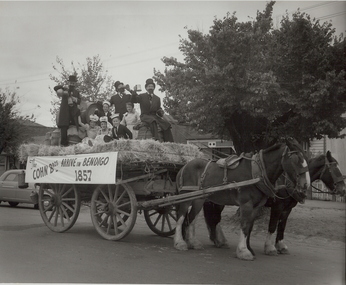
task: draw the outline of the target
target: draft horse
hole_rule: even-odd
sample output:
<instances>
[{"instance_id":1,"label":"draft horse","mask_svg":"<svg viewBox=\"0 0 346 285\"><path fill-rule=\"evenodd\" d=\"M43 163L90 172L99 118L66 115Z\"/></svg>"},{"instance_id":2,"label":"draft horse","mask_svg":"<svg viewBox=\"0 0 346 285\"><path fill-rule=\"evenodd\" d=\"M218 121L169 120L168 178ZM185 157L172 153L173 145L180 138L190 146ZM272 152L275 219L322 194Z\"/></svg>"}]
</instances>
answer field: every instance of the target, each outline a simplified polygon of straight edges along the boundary
<instances>
[{"instance_id":1,"label":"draft horse","mask_svg":"<svg viewBox=\"0 0 346 285\"><path fill-rule=\"evenodd\" d=\"M177 192L182 193L184 188L194 186L200 189L204 189L233 182L239 182L249 180L257 177L261 178L260 182L235 189L234 188L211 193L208 197L200 198L180 203L178 208L176 230L174 238L174 247L180 250L195 249L202 248L202 245L195 236L195 225L196 217L201 210L206 199L218 205L238 205L240 210L241 229L240 234L240 240L236 250L237 257L244 260L253 260L255 255L250 245L250 236L255 218L259 210L266 202L268 198L275 196L275 192L274 183L283 172L287 172L287 177L293 186L299 188L299 191L306 191L310 184L310 179L306 161L303 155L303 152L298 143L293 139L288 139L283 143L277 144L262 151L250 158L245 155L239 162L239 165L235 169L221 168L215 162L202 159L195 159L186 164L177 175ZM219 246L227 242L218 224L213 237Z\"/></svg>"},{"instance_id":2,"label":"draft horse","mask_svg":"<svg viewBox=\"0 0 346 285\"><path fill-rule=\"evenodd\" d=\"M270 207L271 209L270 218L267 237L265 242L264 251L266 255L288 254L288 248L284 241L284 233L289 215L298 202L303 203L306 197L305 195L295 191L291 191L286 187L284 188L280 188L276 198L269 198L265 206ZM308 165L311 182L318 180L321 180L329 190L331 194L338 194L344 197L345 193L345 185L344 178L338 167L338 162L332 156L329 150L325 155L321 155L309 160ZM274 247L273 236L277 229L277 233L275 243ZM221 212L219 211L218 213L214 211L214 215L218 215L221 220ZM221 208L215 208L219 210Z\"/></svg>"}]
</instances>

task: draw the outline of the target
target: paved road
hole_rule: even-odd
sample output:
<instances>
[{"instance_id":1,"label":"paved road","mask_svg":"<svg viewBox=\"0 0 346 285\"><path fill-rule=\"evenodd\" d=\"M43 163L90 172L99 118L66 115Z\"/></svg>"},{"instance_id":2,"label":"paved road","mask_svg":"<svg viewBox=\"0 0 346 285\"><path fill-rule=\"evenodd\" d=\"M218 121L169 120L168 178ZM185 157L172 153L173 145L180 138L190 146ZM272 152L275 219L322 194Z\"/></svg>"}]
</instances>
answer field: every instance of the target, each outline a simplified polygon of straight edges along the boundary
<instances>
[{"instance_id":1,"label":"paved road","mask_svg":"<svg viewBox=\"0 0 346 285\"><path fill-rule=\"evenodd\" d=\"M238 260L235 256L235 249L238 239L237 235L228 236L232 249L215 249L207 238L204 222L200 222L198 235L205 246L204 250L177 251L173 248L172 239L159 237L151 232L140 215L131 234L121 241L113 242L102 239L93 228L87 207L83 206L79 219L73 228L65 233L54 233L44 226L38 210L34 210L32 206L23 204L13 209L3 202L0 206L0 283L36 283L40 282L49 283L187 283L200 284L204 283L229 284L286 284L319 285L323 284L336 285L342 284L345 279L345 243L326 244L322 242L312 243L290 238L288 244L292 255L270 257L263 254L264 236L256 235L252 238L252 245L257 255L257 259L251 262Z\"/></svg>"}]
</instances>

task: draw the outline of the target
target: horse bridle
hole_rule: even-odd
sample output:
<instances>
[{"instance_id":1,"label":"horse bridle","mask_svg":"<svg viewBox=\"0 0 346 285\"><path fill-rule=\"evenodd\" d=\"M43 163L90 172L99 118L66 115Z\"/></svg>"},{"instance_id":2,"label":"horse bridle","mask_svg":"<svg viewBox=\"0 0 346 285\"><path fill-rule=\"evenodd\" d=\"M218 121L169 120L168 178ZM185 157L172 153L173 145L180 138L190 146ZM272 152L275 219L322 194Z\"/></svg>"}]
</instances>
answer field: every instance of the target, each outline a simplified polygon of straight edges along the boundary
<instances>
[{"instance_id":1,"label":"horse bridle","mask_svg":"<svg viewBox=\"0 0 346 285\"><path fill-rule=\"evenodd\" d=\"M298 181L300 176L305 173L308 172L309 172L308 167L309 166L299 167L298 167L294 164L292 164L293 169L294 168L296 175L296 181ZM287 145L282 155L281 165L282 164L283 166L283 161L285 156L287 155L289 159L291 158L292 154L297 154L299 157L299 151L291 151ZM299 191L297 192L302 192L301 190L301 186L297 183L293 183L290 178L286 175L284 175L286 180L287 180L294 185L295 184L294 191L292 192Z\"/></svg>"},{"instance_id":2,"label":"horse bridle","mask_svg":"<svg viewBox=\"0 0 346 285\"><path fill-rule=\"evenodd\" d=\"M312 185L312 187L320 192L324 193L328 193L335 194L336 192L336 185L344 181L344 177L342 175L337 177L333 170L337 168L337 162L329 162L327 158L326 156L325 159L325 163L323 168L318 179L322 181L322 177L327 170L328 170L331 175L333 182L334 189L328 189L331 191L327 192L323 192L319 189L316 187Z\"/></svg>"}]
</instances>

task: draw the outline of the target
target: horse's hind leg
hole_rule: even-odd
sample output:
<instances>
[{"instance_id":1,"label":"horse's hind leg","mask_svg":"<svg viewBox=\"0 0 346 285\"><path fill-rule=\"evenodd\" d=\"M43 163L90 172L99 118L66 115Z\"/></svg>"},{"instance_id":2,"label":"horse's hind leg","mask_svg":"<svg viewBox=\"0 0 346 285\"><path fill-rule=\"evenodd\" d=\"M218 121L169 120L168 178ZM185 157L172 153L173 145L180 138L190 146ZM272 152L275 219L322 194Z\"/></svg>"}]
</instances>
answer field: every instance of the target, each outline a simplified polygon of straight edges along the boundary
<instances>
[{"instance_id":1,"label":"horse's hind leg","mask_svg":"<svg viewBox=\"0 0 346 285\"><path fill-rule=\"evenodd\" d=\"M200 249L204 248L200 241L196 238L195 229L195 228L197 217L203 206L205 200L203 199L197 199L192 202L192 206L190 211L187 217L188 222L187 225L187 230L186 241L188 245L188 248L195 249Z\"/></svg>"},{"instance_id":2,"label":"horse's hind leg","mask_svg":"<svg viewBox=\"0 0 346 285\"><path fill-rule=\"evenodd\" d=\"M221 247L225 245L227 245L227 241L224 235L220 225L221 218L221 214L225 206L223 205L218 205L212 202L205 202L203 206L204 216L208 231L209 231L209 236L210 240L214 243L217 248Z\"/></svg>"},{"instance_id":3,"label":"horse's hind leg","mask_svg":"<svg viewBox=\"0 0 346 285\"><path fill-rule=\"evenodd\" d=\"M178 206L177 215L177 221L175 230L174 241L174 247L179 250L188 250L188 246L183 237L183 224L189 207L191 203L182 203Z\"/></svg>"}]
</instances>

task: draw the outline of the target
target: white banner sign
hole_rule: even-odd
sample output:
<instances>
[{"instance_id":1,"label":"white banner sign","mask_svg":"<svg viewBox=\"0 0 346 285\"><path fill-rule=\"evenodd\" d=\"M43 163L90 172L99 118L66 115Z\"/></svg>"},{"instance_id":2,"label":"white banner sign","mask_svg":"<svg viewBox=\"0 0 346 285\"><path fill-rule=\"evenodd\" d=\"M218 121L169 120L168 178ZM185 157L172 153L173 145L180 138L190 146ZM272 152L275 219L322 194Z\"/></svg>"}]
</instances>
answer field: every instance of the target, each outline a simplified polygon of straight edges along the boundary
<instances>
[{"instance_id":1,"label":"white banner sign","mask_svg":"<svg viewBox=\"0 0 346 285\"><path fill-rule=\"evenodd\" d=\"M117 152L110 152L108 153L98 153L62 156L56 156L28 157L26 169L25 182L28 183L47 183L70 184L115 184L116 178Z\"/></svg>"}]
</instances>

